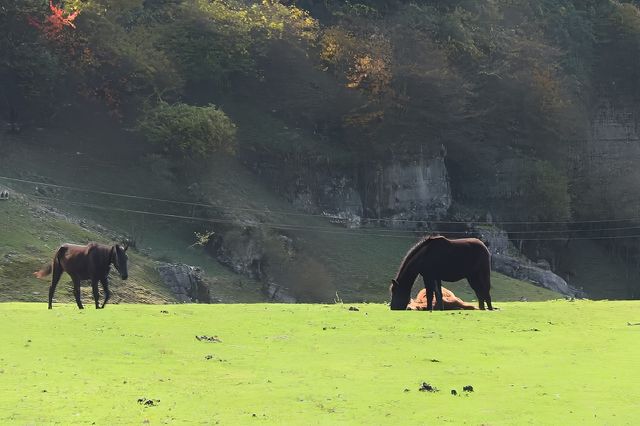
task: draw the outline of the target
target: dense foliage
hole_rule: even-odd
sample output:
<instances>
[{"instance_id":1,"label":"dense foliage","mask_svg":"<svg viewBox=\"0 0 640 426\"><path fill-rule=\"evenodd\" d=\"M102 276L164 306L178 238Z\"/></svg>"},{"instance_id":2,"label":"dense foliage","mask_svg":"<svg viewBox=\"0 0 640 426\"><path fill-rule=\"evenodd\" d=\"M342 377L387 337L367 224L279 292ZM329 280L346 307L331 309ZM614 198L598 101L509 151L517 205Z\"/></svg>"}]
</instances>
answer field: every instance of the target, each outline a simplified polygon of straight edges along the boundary
<instances>
[{"instance_id":1,"label":"dense foliage","mask_svg":"<svg viewBox=\"0 0 640 426\"><path fill-rule=\"evenodd\" d=\"M576 144L585 139L594 105L603 93L621 102L637 99L639 89L640 12L635 1L522 0L480 0L429 1L373 0L354 2L307 0L290 1L210 0L69 0L60 4L41 0L21 0L0 6L1 96L7 118L43 123L61 110L60 105L89 98L103 103L115 117L129 123L141 122L146 136L159 142L171 155L199 154L233 150L231 130L236 122L240 137L238 155L249 152L279 158L291 155L345 160L356 168L394 156L446 146L455 195L460 202L507 217L550 220L570 218L586 196L576 192L570 165ZM150 99L165 99L169 104L150 105ZM544 202L544 213L527 207ZM208 104L220 105L222 109L206 109ZM169 120L160 127L158 119Z\"/></svg>"}]
</instances>

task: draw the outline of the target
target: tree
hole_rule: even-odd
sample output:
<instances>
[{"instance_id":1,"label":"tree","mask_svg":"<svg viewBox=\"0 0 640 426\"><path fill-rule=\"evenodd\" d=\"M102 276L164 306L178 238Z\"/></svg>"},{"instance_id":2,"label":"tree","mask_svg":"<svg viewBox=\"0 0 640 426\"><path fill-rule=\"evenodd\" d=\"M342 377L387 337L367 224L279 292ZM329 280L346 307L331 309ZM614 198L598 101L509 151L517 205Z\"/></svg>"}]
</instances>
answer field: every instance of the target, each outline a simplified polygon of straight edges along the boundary
<instances>
[{"instance_id":1,"label":"tree","mask_svg":"<svg viewBox=\"0 0 640 426\"><path fill-rule=\"evenodd\" d=\"M46 10L42 2L31 0L23 0L0 5L0 98L2 109L7 111L13 120L41 119L43 114L50 114L59 83L66 70L55 51L49 48L38 29L29 23L46 19Z\"/></svg>"}]
</instances>

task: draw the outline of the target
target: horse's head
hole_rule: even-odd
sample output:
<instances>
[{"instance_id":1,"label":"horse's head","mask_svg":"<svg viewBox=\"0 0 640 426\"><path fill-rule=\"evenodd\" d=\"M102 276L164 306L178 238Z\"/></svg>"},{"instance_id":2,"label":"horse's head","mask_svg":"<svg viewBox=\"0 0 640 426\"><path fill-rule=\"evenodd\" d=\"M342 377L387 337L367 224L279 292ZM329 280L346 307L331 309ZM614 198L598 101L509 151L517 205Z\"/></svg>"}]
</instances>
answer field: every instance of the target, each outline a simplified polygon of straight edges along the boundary
<instances>
[{"instance_id":1,"label":"horse's head","mask_svg":"<svg viewBox=\"0 0 640 426\"><path fill-rule=\"evenodd\" d=\"M113 246L112 251L112 257L111 261L120 275L122 280L126 280L128 277L128 257L126 253L128 248L128 244L126 243L122 246L117 244Z\"/></svg>"},{"instance_id":2,"label":"horse's head","mask_svg":"<svg viewBox=\"0 0 640 426\"><path fill-rule=\"evenodd\" d=\"M411 287L407 286L401 286L394 278L391 282L390 289L391 299L390 306L391 310L406 310L408 305L410 301L410 295Z\"/></svg>"}]
</instances>

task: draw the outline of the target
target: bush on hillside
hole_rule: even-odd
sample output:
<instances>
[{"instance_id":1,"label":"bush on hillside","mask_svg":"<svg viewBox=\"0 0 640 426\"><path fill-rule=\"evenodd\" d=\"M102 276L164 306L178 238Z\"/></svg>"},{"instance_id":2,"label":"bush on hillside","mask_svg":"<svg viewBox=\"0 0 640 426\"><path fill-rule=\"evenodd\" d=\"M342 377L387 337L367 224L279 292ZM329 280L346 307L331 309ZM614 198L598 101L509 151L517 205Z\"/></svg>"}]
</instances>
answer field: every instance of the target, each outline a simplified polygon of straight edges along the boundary
<instances>
[{"instance_id":1,"label":"bush on hillside","mask_svg":"<svg viewBox=\"0 0 640 426\"><path fill-rule=\"evenodd\" d=\"M148 140L161 146L164 151L173 155L193 158L202 157L207 157L217 152L234 153L236 146L236 126L224 112L212 105L202 107L179 103L171 105L165 102L161 102L155 107L144 112L138 128Z\"/></svg>"}]
</instances>

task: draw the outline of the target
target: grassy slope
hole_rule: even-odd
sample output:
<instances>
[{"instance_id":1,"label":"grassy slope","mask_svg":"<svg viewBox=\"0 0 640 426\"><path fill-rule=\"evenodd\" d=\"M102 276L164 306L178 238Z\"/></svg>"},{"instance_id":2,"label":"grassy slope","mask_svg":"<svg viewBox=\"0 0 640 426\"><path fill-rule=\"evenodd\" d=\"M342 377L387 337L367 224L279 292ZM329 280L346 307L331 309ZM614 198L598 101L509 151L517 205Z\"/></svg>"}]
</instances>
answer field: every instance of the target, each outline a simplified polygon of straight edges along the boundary
<instances>
[{"instance_id":1,"label":"grassy slope","mask_svg":"<svg viewBox=\"0 0 640 426\"><path fill-rule=\"evenodd\" d=\"M0 202L0 228L2 232L0 243L0 252L3 256L0 260L0 301L9 301L13 300L46 302L49 280L40 280L33 277L32 273L50 261L56 249L65 242L85 243L93 241L111 244L112 240L106 235L85 225L84 227L44 209L39 205L13 193L11 200ZM146 303L167 303L175 299L161 281L156 271L152 260L131 250L130 255L130 279L125 283L112 274L111 288L114 293L113 302L124 301L134 301ZM65 301L73 300L72 287L69 276L64 275L56 291L56 300ZM90 288L83 286L83 301L90 307L92 298Z\"/></svg>"},{"instance_id":2,"label":"grassy slope","mask_svg":"<svg viewBox=\"0 0 640 426\"><path fill-rule=\"evenodd\" d=\"M133 194L164 199L184 199L184 191L155 175L143 161L134 140L125 139L131 135L108 128L97 128L106 124L101 121L94 124L95 131L69 130L50 129L45 133L32 133L23 135L19 138L6 138L1 145L5 154L0 159L0 173L29 180L40 181L46 178L48 183L52 183L101 191ZM74 216L89 219L123 235L133 236L137 241L138 247L154 259L167 262L184 263L201 267L216 284L216 288L212 295L225 301L241 300L245 302L264 301L259 291L259 286L251 280L233 273L208 256L200 249L189 248L195 241L193 231L203 228L200 223L193 223L120 212L113 212L73 205L64 200L110 207L167 212L173 214L190 214L186 211L176 210L172 205L59 189L45 194L60 201L50 203L62 211L68 212ZM0 180L0 184L9 186L30 196L35 194L34 185L13 183ZM65 242L76 242L74 233L61 239Z\"/></svg>"},{"instance_id":3,"label":"grassy slope","mask_svg":"<svg viewBox=\"0 0 640 426\"><path fill-rule=\"evenodd\" d=\"M5 424L83 424L196 423L246 424L256 421L266 424L419 424L431 423L480 424L635 424L640 372L638 333L638 309L638 302L553 301L540 303L502 303L495 312L392 312L382 305L359 305L360 312L348 311L348 305L174 305L165 307L144 305L115 305L103 310L78 311L71 305L56 305L51 312L36 304L0 304L0 333L3 337L3 349L0 355L0 423ZM440 389L437 394L417 391L423 380ZM200 335L219 336L221 343L200 342L194 337ZM141 406L137 401L142 398L161 400L154 406ZM474 393L461 392L464 385L473 385ZM462 396L453 397L449 390L456 389Z\"/></svg>"},{"instance_id":4,"label":"grassy slope","mask_svg":"<svg viewBox=\"0 0 640 426\"><path fill-rule=\"evenodd\" d=\"M0 159L0 170L9 175L38 181L50 177L54 183L111 192L117 192L169 199L187 200L189 196L184 189L153 173L140 157L140 153L130 135L108 128L98 128L105 125L99 121L93 124L97 131L67 130L63 133L55 129L42 133L25 134L18 139L6 139L3 144L6 155ZM213 295L225 301L254 302L264 300L259 290L260 284L231 272L200 250L187 248L194 242L193 231L208 229L207 225L200 222L157 218L130 213L110 212L71 205L66 200L119 208L156 211L188 216L192 212L186 207L103 195L57 190L49 195L61 200L53 205L78 217L88 218L122 234L134 235L146 253L157 259L200 266L216 283ZM289 235L296 237L298 248L323 264L326 269L325 274L343 300L380 302L388 298L388 285L406 251L418 237L396 238L384 237L384 230L365 235L343 234L344 228L334 227L335 233L304 231L284 231ZM209 173L198 183L213 204L227 206L227 217L245 217L249 219L307 227L331 227L324 218L292 215L296 213L286 201L271 192L267 186L240 164L228 159L215 158L210 161ZM549 300L559 297L556 293L493 273L494 300ZM466 283L448 285L462 298L470 300L475 297ZM231 209L235 207L270 210L267 214L246 213ZM12 187L30 194L34 193L33 185L11 183ZM72 232L59 238L62 242L79 241ZM31 242L29 238L23 239L19 253ZM414 294L422 286L419 282L414 289Z\"/></svg>"},{"instance_id":5,"label":"grassy slope","mask_svg":"<svg viewBox=\"0 0 640 426\"><path fill-rule=\"evenodd\" d=\"M269 215L252 215L263 221L274 223L283 223L312 229L323 228L330 232L296 231L287 230L282 232L287 235L294 236L300 249L326 266L329 279L335 283L338 294L343 300L378 302L388 299L387 288L408 248L412 246L419 237L396 238L386 235L386 230L373 230L369 232L352 231L336 226L332 228L325 218L291 214L296 212L282 199L276 196L244 168L236 163L214 159L209 173L202 182L202 187L208 194L215 194L214 202L225 205L256 209L270 209ZM524 297L531 301L557 299L560 294L494 272L492 273L493 297L497 300L514 301ZM476 297L466 282L444 284L462 298L470 300ZM414 287L414 294L422 287L421 281L417 281Z\"/></svg>"}]
</instances>

